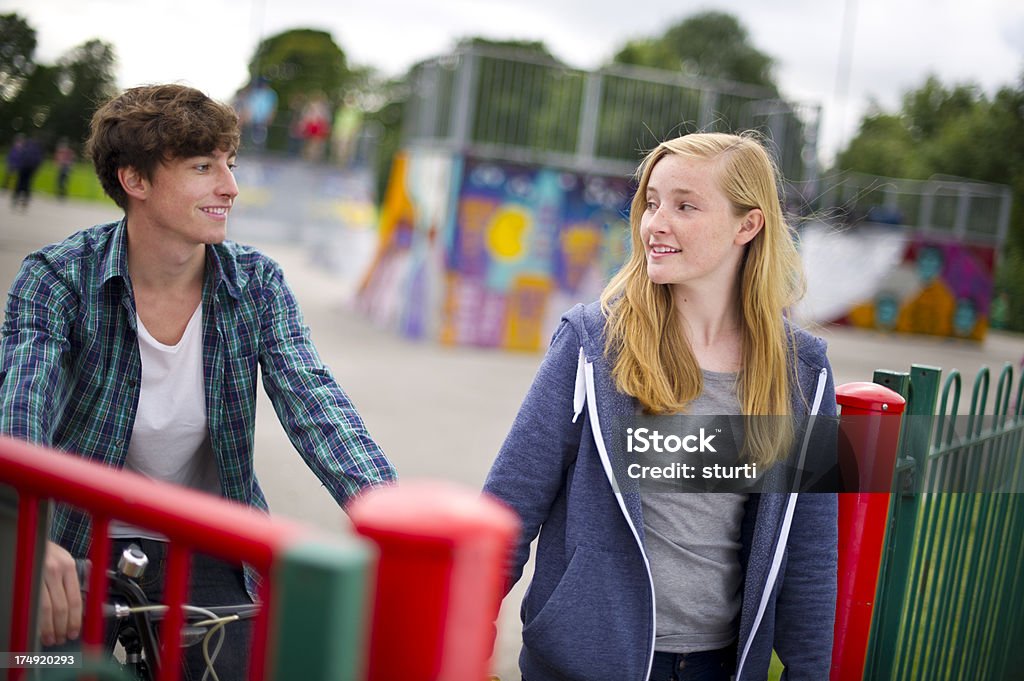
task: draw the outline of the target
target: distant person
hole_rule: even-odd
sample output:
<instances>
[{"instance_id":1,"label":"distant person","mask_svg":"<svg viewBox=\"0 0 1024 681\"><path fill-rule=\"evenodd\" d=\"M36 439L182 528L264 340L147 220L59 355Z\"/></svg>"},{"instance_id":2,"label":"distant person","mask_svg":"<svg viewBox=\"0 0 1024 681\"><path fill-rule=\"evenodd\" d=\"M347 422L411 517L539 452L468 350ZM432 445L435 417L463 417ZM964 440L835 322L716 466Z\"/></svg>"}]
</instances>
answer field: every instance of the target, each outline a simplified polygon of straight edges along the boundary
<instances>
[{"instance_id":1,"label":"distant person","mask_svg":"<svg viewBox=\"0 0 1024 681\"><path fill-rule=\"evenodd\" d=\"M294 93L289 97L288 106L288 113L289 117L288 126L288 137L287 154L291 157L296 157L301 154L303 146L303 113L305 109L307 98L303 93Z\"/></svg>"},{"instance_id":2,"label":"distant person","mask_svg":"<svg viewBox=\"0 0 1024 681\"><path fill-rule=\"evenodd\" d=\"M351 166L356 159L356 150L362 125L363 112L358 103L358 98L350 92L345 98L335 117L333 126L332 139L335 160L338 165L345 167Z\"/></svg>"},{"instance_id":3,"label":"distant person","mask_svg":"<svg viewBox=\"0 0 1024 681\"><path fill-rule=\"evenodd\" d=\"M56 194L60 200L67 197L69 181L72 168L76 157L74 151L69 144L67 138L62 138L58 143L54 156L54 160L57 167L56 190Z\"/></svg>"},{"instance_id":4,"label":"distant person","mask_svg":"<svg viewBox=\"0 0 1024 681\"><path fill-rule=\"evenodd\" d=\"M784 311L800 297L802 276L792 235L781 214L777 174L767 149L751 137L712 133L688 135L664 142L643 159L630 212L632 254L596 302L567 311L483 487L517 512L523 525L507 586L519 579L537 535L535 571L521 610L524 624L520 668L528 681L726 681L731 678L766 680L773 648L792 679L818 681L829 678L837 586L837 497L835 493L707 492L624 490L615 478L614 444L626 440L626 426L641 415L760 416L757 424L747 418L748 460L761 465L762 475L784 475L792 454L804 455L796 426L814 414L834 416L837 408L825 343L785 321Z\"/></svg>"},{"instance_id":5,"label":"distant person","mask_svg":"<svg viewBox=\"0 0 1024 681\"><path fill-rule=\"evenodd\" d=\"M356 409L319 356L280 266L261 252L226 240L228 218L239 191L233 175L240 135L235 111L182 84L131 88L97 109L86 148L106 193L126 212L122 220L92 227L28 256L10 289L0 340L0 432L264 510L268 507L254 472L254 433L258 376L295 448L342 507L363 490L395 480L394 469L366 429ZM81 622L81 599L72 556L84 558L90 542L90 526L83 512L59 504L52 522L41 601L41 639L46 646L77 638ZM257 595L256 573L239 565L196 556L189 602L208 606L244 603ZM149 530L117 522L111 527L115 556L129 543L141 544L151 560L146 595L159 602L166 541ZM221 679L243 679L248 648L247 626L230 625L217 669ZM201 679L205 668L198 646L186 652L191 679Z\"/></svg>"},{"instance_id":6,"label":"distant person","mask_svg":"<svg viewBox=\"0 0 1024 681\"><path fill-rule=\"evenodd\" d=\"M244 141L252 145L252 149L260 151L265 150L270 127L276 114L278 99L277 93L272 89L264 78L257 78L253 86L244 97L244 109L246 113L246 118L243 124Z\"/></svg>"},{"instance_id":7,"label":"distant person","mask_svg":"<svg viewBox=\"0 0 1024 681\"><path fill-rule=\"evenodd\" d=\"M24 137L13 158L9 157L9 162L12 166L16 177L15 189L12 198L12 208L16 210L20 208L23 211L27 210L31 198L32 184L33 179L43 160L43 150L39 143L32 137Z\"/></svg>"},{"instance_id":8,"label":"distant person","mask_svg":"<svg viewBox=\"0 0 1024 681\"><path fill-rule=\"evenodd\" d=\"M5 172L3 180L2 187L5 190L13 191L17 181L17 168L22 150L25 144L25 135L19 132L14 138L6 157Z\"/></svg>"},{"instance_id":9,"label":"distant person","mask_svg":"<svg viewBox=\"0 0 1024 681\"><path fill-rule=\"evenodd\" d=\"M306 160L312 162L317 162L323 159L326 142L330 136L331 119L328 100L322 93L316 92L311 95L303 108L299 125L303 142L303 155Z\"/></svg>"}]
</instances>

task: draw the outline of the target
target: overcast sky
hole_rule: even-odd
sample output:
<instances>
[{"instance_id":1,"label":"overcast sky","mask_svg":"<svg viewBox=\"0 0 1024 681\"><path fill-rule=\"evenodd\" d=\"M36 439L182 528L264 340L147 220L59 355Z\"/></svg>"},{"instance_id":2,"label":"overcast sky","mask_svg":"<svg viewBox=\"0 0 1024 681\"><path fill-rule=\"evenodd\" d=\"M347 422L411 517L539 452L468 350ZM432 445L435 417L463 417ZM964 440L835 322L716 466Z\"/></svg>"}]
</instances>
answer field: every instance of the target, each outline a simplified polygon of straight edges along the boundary
<instances>
[{"instance_id":1,"label":"overcast sky","mask_svg":"<svg viewBox=\"0 0 1024 681\"><path fill-rule=\"evenodd\" d=\"M822 155L828 159L852 134L871 99L890 109L898 106L902 92L917 86L932 72L946 83L973 81L992 94L1001 86L1016 83L1024 69L1024 1L1011 0L733 0L726 2L702 2L691 0L0 0L0 13L18 12L38 31L37 61L52 62L67 50L95 36L114 44L119 60L119 86L176 80L189 83L220 99L227 99L246 81L246 65L259 39L290 28L311 27L329 31L353 63L371 65L391 75L402 74L414 61L448 52L458 38L475 35L543 41L556 56L581 69L598 67L629 39L660 35L664 29L697 11L715 8L735 14L750 33L753 44L776 60L776 77L786 97L820 103L824 107L821 136ZM849 44L849 86L837 85L842 44ZM850 42L844 43L844 15L848 24Z\"/></svg>"}]
</instances>

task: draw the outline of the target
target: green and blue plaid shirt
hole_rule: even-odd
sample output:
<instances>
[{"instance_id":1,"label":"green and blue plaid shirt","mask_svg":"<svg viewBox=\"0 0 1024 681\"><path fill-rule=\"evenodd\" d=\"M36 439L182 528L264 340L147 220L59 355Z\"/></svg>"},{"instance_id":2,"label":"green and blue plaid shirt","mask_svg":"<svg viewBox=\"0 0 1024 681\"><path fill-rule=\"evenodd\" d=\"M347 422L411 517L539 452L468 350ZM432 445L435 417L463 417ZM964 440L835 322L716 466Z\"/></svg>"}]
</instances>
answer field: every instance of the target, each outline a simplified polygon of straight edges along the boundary
<instances>
[{"instance_id":1,"label":"green and blue plaid shirt","mask_svg":"<svg viewBox=\"0 0 1024 681\"><path fill-rule=\"evenodd\" d=\"M124 220L90 228L27 256L10 290L0 342L0 433L67 451L120 469L125 463L140 394L141 362L136 333L136 309L127 267L127 230ZM366 430L356 410L316 352L296 302L278 264L254 249L227 242L207 248L203 306L203 359L209 428L224 497L266 510L266 500L254 474L253 451L258 367L262 369L264 387L292 444L341 506L363 489L396 480L393 467ZM89 517L78 511L59 505L50 534L75 556L85 555L89 541Z\"/></svg>"}]
</instances>

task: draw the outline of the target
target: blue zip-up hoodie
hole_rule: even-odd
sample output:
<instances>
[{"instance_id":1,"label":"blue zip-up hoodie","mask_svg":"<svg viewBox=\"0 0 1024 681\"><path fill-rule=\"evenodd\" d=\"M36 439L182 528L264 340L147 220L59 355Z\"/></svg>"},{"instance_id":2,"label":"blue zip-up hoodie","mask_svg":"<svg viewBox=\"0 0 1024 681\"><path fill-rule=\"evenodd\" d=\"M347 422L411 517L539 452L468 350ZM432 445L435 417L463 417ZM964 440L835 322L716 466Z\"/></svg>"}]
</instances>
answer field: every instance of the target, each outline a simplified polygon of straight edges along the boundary
<instances>
[{"instance_id":1,"label":"blue zip-up hoodie","mask_svg":"<svg viewBox=\"0 0 1024 681\"><path fill-rule=\"evenodd\" d=\"M520 663L524 681L647 681L654 653L655 621L654 590L644 546L644 526L639 493L615 491L612 478L610 429L617 417L635 414L636 400L616 389L605 353L605 319L598 302L567 311L485 484L485 491L511 506L521 518L522 532L513 561L508 589L520 578L532 541L540 531L533 579L522 604L523 642ZM836 596L837 544L837 497L829 493L762 493L749 495L741 533L744 580L737 648L736 681L765 680L773 646L786 668L783 679L818 681L829 677ZM836 415L835 393L824 341L788 326L797 350L799 391L791 396L794 415Z\"/></svg>"}]
</instances>

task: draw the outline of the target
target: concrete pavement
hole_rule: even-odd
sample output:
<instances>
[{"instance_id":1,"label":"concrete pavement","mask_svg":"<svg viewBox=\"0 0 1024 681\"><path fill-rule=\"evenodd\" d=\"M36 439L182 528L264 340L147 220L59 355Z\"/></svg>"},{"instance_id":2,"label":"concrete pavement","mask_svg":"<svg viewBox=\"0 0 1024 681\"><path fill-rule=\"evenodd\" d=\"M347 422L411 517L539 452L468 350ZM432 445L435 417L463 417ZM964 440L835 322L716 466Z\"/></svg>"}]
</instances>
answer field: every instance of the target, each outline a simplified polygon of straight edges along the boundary
<instances>
[{"instance_id":1,"label":"concrete pavement","mask_svg":"<svg viewBox=\"0 0 1024 681\"><path fill-rule=\"evenodd\" d=\"M541 360L541 354L517 354L410 342L373 326L346 306L357 271L329 272L313 265L315 250L290 238L296 231L282 229L281 239L263 225L253 240L247 238L245 221L232 221L232 238L258 246L281 263L301 305L320 353L356 404L369 429L393 461L404 479L432 476L479 488ZM899 336L841 328L818 330L829 342L837 383L870 379L874 368L905 370L914 362L962 371L967 395L977 369L985 364L997 368L1007 361L1017 366L1024 355L1024 336L993 332L984 344L920 337ZM273 511L332 531L342 531L347 522L326 491L311 492L321 485L293 451L267 399L261 394L257 417L256 462L258 473ZM0 203L0 288L6 292L24 255L42 245L62 239L73 231L121 216L114 205L65 202L37 196L26 214L12 213L7 200ZM506 679L519 678L515 662L519 643L518 608L525 579L507 600L502 613L496 671Z\"/></svg>"}]
</instances>

